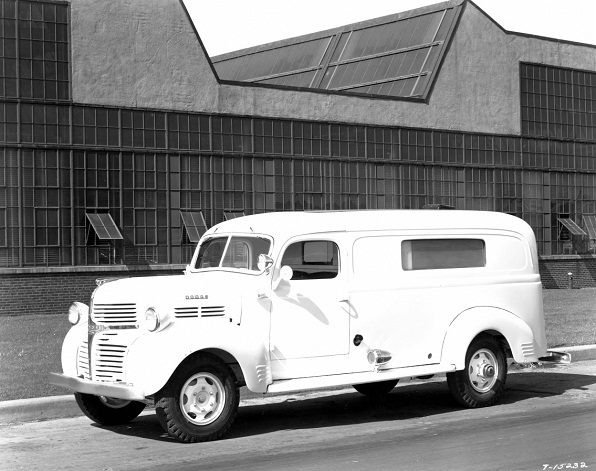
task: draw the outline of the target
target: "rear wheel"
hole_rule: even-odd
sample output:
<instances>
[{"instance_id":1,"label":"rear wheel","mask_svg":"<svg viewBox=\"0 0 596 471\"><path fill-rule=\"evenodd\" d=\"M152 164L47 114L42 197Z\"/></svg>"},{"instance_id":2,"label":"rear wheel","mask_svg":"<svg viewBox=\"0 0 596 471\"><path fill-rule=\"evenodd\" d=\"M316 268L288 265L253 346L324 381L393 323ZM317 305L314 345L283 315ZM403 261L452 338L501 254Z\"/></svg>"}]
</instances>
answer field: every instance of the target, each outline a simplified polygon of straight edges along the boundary
<instances>
[{"instance_id":1,"label":"rear wheel","mask_svg":"<svg viewBox=\"0 0 596 471\"><path fill-rule=\"evenodd\" d=\"M229 428L236 417L239 401L239 393L237 384L229 367L215 356L207 354L202 354L193 361L182 365L174 374L168 383L156 396L156 413L163 428L173 437L180 441L190 443L214 440L222 436Z\"/></svg>"},{"instance_id":2,"label":"rear wheel","mask_svg":"<svg viewBox=\"0 0 596 471\"><path fill-rule=\"evenodd\" d=\"M146 405L142 402L132 401L102 396L98 396L75 392L75 398L77 403L86 416L98 423L104 425L118 425L128 423L138 416L144 409Z\"/></svg>"},{"instance_id":3,"label":"rear wheel","mask_svg":"<svg viewBox=\"0 0 596 471\"><path fill-rule=\"evenodd\" d=\"M360 393L367 396L382 396L387 394L392 391L398 382L398 380L389 380L385 381L370 383L359 384L353 385L354 389Z\"/></svg>"},{"instance_id":4,"label":"rear wheel","mask_svg":"<svg viewBox=\"0 0 596 471\"><path fill-rule=\"evenodd\" d=\"M451 392L457 401L465 407L475 408L494 405L505 391L507 368L505 355L502 349L494 338L489 336L482 336L475 339L470 345L466 354L465 369L447 374L447 381Z\"/></svg>"}]
</instances>

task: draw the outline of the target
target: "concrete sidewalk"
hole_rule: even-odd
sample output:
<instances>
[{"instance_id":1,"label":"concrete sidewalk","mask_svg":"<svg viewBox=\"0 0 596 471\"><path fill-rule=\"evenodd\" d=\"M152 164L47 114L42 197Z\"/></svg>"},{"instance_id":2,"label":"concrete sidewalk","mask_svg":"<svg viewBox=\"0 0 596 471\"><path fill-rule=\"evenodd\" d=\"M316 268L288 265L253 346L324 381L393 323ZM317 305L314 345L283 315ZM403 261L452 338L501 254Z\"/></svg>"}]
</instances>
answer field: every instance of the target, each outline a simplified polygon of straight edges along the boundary
<instances>
[{"instance_id":1,"label":"concrete sidewalk","mask_svg":"<svg viewBox=\"0 0 596 471\"><path fill-rule=\"evenodd\" d=\"M83 416L83 414L76 403L73 394L67 394L69 395L24 399L0 402L0 425L38 421L42 421L54 419ZM596 345L585 345L587 346L564 347L552 349L553 350L570 353L572 362L573 363L586 360L596 360ZM401 380L400 384L405 381Z\"/></svg>"}]
</instances>

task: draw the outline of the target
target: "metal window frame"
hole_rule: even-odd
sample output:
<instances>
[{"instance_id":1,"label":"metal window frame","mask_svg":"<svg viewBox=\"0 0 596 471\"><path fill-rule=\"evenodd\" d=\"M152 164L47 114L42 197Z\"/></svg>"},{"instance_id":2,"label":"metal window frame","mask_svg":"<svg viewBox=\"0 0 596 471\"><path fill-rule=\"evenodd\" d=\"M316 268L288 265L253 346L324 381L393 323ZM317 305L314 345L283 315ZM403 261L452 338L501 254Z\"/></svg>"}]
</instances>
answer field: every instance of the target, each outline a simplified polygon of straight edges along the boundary
<instances>
[{"instance_id":1,"label":"metal window frame","mask_svg":"<svg viewBox=\"0 0 596 471\"><path fill-rule=\"evenodd\" d=\"M199 211L180 211L180 216L182 220L182 225L191 243L198 243L203 235L207 230L205 219L202 211L198 210Z\"/></svg>"},{"instance_id":2,"label":"metal window frame","mask_svg":"<svg viewBox=\"0 0 596 471\"><path fill-rule=\"evenodd\" d=\"M88 244L92 229L99 240L106 240L111 241L124 239L119 229L116 225L110 213L85 213L87 219L89 223L87 230L87 235L86 242Z\"/></svg>"}]
</instances>

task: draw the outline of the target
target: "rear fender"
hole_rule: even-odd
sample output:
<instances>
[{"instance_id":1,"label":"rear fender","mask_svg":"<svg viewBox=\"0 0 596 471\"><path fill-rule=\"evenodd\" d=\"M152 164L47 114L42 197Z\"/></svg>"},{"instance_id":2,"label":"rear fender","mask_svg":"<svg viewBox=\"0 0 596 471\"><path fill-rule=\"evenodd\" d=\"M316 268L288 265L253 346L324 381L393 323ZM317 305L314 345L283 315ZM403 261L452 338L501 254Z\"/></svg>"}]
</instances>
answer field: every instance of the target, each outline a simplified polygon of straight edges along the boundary
<instances>
[{"instance_id":1,"label":"rear fender","mask_svg":"<svg viewBox=\"0 0 596 471\"><path fill-rule=\"evenodd\" d=\"M442 352L441 363L455 364L457 370L465 369L465 358L468 347L476 336L484 332L491 334L504 336L510 347L514 360L519 363L537 362L539 357L545 354L540 345L536 340L530 326L514 314L505 310L493 307L476 307L464 311L457 316L450 325L444 339Z\"/></svg>"}]
</instances>

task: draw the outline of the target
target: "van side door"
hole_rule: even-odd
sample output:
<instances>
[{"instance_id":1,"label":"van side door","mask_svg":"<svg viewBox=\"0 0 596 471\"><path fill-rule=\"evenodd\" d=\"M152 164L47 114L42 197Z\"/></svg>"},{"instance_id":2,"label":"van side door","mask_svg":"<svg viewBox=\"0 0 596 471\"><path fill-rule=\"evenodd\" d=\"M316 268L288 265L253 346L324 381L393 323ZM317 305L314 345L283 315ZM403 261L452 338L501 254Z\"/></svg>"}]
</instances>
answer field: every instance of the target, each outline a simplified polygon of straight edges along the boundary
<instances>
[{"instance_id":1,"label":"van side door","mask_svg":"<svg viewBox=\"0 0 596 471\"><path fill-rule=\"evenodd\" d=\"M270 344L272 364L275 380L277 363L277 371L284 375L295 374L300 363L306 365L302 360L308 359L309 370L303 373L310 375L316 374L316 365L321 366L324 362L313 362L312 358L334 357L347 355L349 351L349 336L350 318L347 294L347 275L343 269L342 254L339 243L331 238L319 237L292 239L282 250L281 256L275 270L277 276L272 293ZM290 267L293 272L290 280L279 279L279 272L282 267Z\"/></svg>"}]
</instances>

